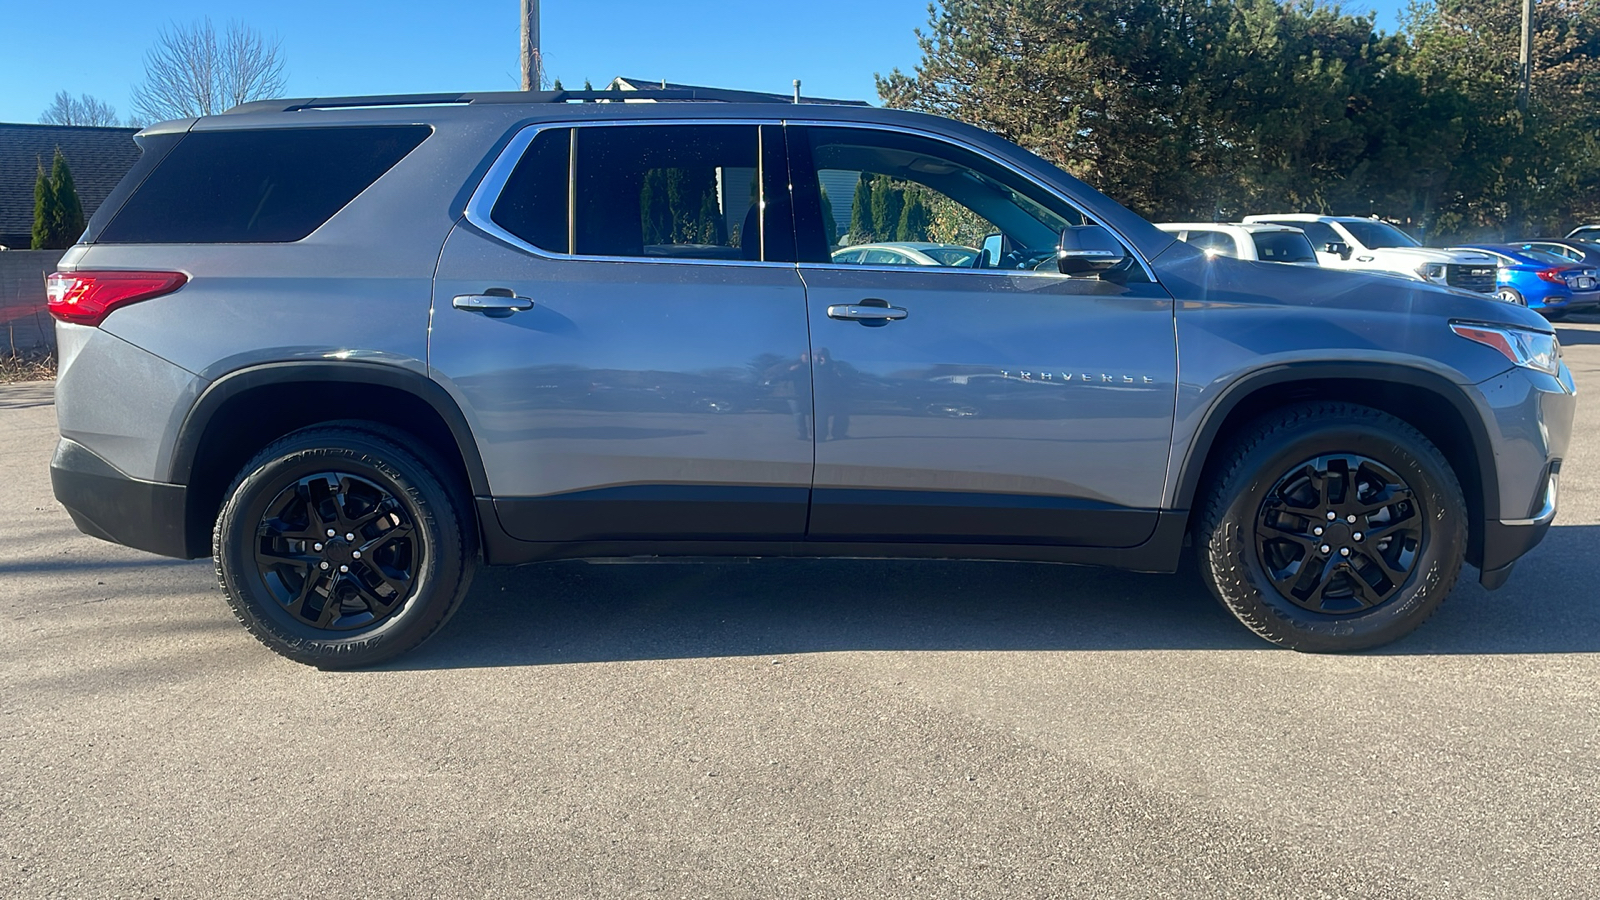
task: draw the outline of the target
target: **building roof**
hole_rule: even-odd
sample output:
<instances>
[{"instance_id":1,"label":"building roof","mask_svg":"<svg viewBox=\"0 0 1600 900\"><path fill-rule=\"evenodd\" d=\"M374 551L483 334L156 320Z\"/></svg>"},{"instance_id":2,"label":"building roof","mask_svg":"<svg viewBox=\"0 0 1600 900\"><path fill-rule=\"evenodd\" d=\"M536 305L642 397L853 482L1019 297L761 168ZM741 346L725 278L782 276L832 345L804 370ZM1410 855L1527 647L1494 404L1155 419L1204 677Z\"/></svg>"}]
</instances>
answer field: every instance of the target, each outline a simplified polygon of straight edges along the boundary
<instances>
[{"instance_id":1,"label":"building roof","mask_svg":"<svg viewBox=\"0 0 1600 900\"><path fill-rule=\"evenodd\" d=\"M25 250L32 228L35 184L38 168L42 164L49 171L56 148L60 148L72 173L86 219L91 216L140 156L141 150L132 138L138 128L121 128L0 123L0 244Z\"/></svg>"}]
</instances>

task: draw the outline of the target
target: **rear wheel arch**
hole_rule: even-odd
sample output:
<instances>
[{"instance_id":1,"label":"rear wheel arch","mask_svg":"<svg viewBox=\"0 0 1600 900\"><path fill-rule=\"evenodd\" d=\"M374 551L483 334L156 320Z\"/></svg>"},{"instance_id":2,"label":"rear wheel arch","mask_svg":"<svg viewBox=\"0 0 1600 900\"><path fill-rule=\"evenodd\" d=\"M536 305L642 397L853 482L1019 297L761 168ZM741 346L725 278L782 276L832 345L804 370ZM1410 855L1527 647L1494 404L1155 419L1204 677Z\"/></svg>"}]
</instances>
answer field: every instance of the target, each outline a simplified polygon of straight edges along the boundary
<instances>
[{"instance_id":1,"label":"rear wheel arch","mask_svg":"<svg viewBox=\"0 0 1600 900\"><path fill-rule=\"evenodd\" d=\"M390 365L343 361L269 363L232 372L213 382L199 397L181 427L174 448L170 481L187 486L185 542L191 559L209 555L211 530L227 489L244 464L269 443L295 431L327 422L371 422L417 439L447 470L437 474L463 492L480 496L488 494L487 478L480 454L464 415L445 389L419 373Z\"/></svg>"},{"instance_id":2,"label":"rear wheel arch","mask_svg":"<svg viewBox=\"0 0 1600 900\"><path fill-rule=\"evenodd\" d=\"M1461 484L1468 507L1470 536L1467 560L1476 566L1481 562L1484 522L1499 515L1499 489L1492 444L1478 412L1460 387L1440 375L1421 369L1382 363L1330 362L1279 366L1251 374L1237 382L1208 408L1180 471L1175 498L1176 509L1191 509L1234 437L1260 417L1285 406L1310 401L1340 401L1367 406L1390 414L1418 429L1443 453Z\"/></svg>"}]
</instances>

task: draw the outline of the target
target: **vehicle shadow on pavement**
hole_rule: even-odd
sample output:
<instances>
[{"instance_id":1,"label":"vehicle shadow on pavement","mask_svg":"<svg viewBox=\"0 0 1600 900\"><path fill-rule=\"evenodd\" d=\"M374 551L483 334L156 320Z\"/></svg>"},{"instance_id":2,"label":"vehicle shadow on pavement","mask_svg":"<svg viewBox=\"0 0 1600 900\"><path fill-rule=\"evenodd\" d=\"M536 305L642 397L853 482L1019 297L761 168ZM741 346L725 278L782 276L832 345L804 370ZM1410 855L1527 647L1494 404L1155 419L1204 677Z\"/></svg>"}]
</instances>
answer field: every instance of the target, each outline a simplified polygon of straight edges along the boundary
<instances>
[{"instance_id":1,"label":"vehicle shadow on pavement","mask_svg":"<svg viewBox=\"0 0 1600 900\"><path fill-rule=\"evenodd\" d=\"M1177 575L1148 575L1044 564L924 561L763 560L649 565L596 565L564 562L513 569L484 569L454 621L436 639L384 668L436 669L848 651L1249 650L1286 653L1252 636L1209 596L1190 563ZM1412 636L1375 652L1389 655L1600 652L1600 605L1594 602L1584 561L1600 539L1600 526L1556 527L1501 592L1484 592L1471 568L1436 618Z\"/></svg>"},{"instance_id":2,"label":"vehicle shadow on pavement","mask_svg":"<svg viewBox=\"0 0 1600 900\"><path fill-rule=\"evenodd\" d=\"M39 381L4 385L4 390L0 392L0 410L33 408L53 405L55 381Z\"/></svg>"}]
</instances>

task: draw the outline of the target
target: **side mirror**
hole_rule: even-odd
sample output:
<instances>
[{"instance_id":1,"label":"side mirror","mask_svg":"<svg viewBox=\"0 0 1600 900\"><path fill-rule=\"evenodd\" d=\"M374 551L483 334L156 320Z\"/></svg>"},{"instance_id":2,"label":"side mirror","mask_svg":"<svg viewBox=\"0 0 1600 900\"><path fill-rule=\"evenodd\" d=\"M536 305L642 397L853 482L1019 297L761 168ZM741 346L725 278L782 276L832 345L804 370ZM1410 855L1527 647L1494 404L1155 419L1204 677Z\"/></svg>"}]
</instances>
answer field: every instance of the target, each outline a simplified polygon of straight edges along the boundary
<instances>
[{"instance_id":1,"label":"side mirror","mask_svg":"<svg viewBox=\"0 0 1600 900\"><path fill-rule=\"evenodd\" d=\"M1321 251L1339 255L1342 259L1347 260L1351 257L1352 249L1347 243L1335 241L1336 242L1327 242L1323 246Z\"/></svg>"},{"instance_id":2,"label":"side mirror","mask_svg":"<svg viewBox=\"0 0 1600 900\"><path fill-rule=\"evenodd\" d=\"M1057 262L1059 271L1065 275L1075 275L1105 272L1126 260L1127 252L1119 240L1104 228L1098 225L1067 226L1062 230L1057 250Z\"/></svg>"},{"instance_id":3,"label":"side mirror","mask_svg":"<svg viewBox=\"0 0 1600 900\"><path fill-rule=\"evenodd\" d=\"M975 268L997 268L1002 260L1013 251L1010 240L998 231L985 236L981 245L981 252L976 263Z\"/></svg>"}]
</instances>

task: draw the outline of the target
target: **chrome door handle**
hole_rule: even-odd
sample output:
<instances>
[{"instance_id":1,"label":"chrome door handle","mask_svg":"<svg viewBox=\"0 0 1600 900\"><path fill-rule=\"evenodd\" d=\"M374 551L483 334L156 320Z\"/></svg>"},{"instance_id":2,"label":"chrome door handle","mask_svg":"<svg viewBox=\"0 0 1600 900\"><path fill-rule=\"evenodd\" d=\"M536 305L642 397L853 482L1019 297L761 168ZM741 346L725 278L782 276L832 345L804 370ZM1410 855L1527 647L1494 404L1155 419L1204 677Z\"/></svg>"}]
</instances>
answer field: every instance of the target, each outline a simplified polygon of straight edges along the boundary
<instances>
[{"instance_id":1,"label":"chrome door handle","mask_svg":"<svg viewBox=\"0 0 1600 900\"><path fill-rule=\"evenodd\" d=\"M880 322L903 319L908 316L908 311L903 308L889 306L863 305L830 305L827 309L827 315L832 319Z\"/></svg>"},{"instance_id":2,"label":"chrome door handle","mask_svg":"<svg viewBox=\"0 0 1600 900\"><path fill-rule=\"evenodd\" d=\"M452 306L457 309L483 313L493 316L508 316L515 312L533 308L535 302L530 299L516 296L507 294L494 293L457 295L452 299Z\"/></svg>"}]
</instances>

